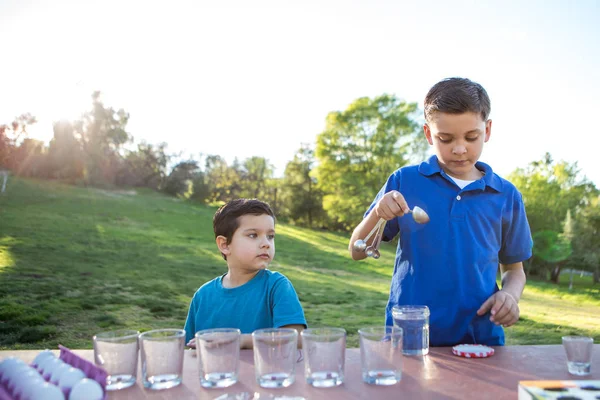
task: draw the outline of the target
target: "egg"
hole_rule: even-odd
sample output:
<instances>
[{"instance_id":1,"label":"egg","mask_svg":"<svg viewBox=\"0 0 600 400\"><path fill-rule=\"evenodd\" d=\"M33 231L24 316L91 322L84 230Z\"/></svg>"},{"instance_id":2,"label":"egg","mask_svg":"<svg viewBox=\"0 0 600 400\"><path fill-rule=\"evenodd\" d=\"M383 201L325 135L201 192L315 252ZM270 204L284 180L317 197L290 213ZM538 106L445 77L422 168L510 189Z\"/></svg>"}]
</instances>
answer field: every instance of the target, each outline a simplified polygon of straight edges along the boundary
<instances>
[{"instance_id":1,"label":"egg","mask_svg":"<svg viewBox=\"0 0 600 400\"><path fill-rule=\"evenodd\" d=\"M4 384L8 378L7 379L7 374L18 365L25 364L21 359L13 357L10 357L5 359L0 362L0 384Z\"/></svg>"},{"instance_id":2,"label":"egg","mask_svg":"<svg viewBox=\"0 0 600 400\"><path fill-rule=\"evenodd\" d=\"M62 374L71 367L69 364L63 362L63 363L53 369L52 373L50 377L49 382L53 384L58 384L59 379Z\"/></svg>"},{"instance_id":3,"label":"egg","mask_svg":"<svg viewBox=\"0 0 600 400\"><path fill-rule=\"evenodd\" d=\"M29 384L25 386L21 392L21 395L20 400L36 400L34 399L36 398L31 395L35 392L37 386L40 386L46 383L45 382L40 376L40 380L34 380L29 383Z\"/></svg>"},{"instance_id":4,"label":"egg","mask_svg":"<svg viewBox=\"0 0 600 400\"><path fill-rule=\"evenodd\" d=\"M56 358L55 354L51 351L47 349L38 354L34 359L32 365L33 367L37 368L37 367L41 362L43 360L50 357L55 358Z\"/></svg>"},{"instance_id":5,"label":"egg","mask_svg":"<svg viewBox=\"0 0 600 400\"><path fill-rule=\"evenodd\" d=\"M47 357L43 359L42 359L38 365L36 367L39 373L40 373L43 377L46 372L47 365L49 367L52 362L57 358L55 357Z\"/></svg>"},{"instance_id":6,"label":"egg","mask_svg":"<svg viewBox=\"0 0 600 400\"><path fill-rule=\"evenodd\" d=\"M14 389L15 385L19 380L21 375L27 372L31 368L25 364L19 364L7 372L8 379L5 381L5 385L10 392Z\"/></svg>"},{"instance_id":7,"label":"egg","mask_svg":"<svg viewBox=\"0 0 600 400\"><path fill-rule=\"evenodd\" d=\"M56 400L65 400L65 397L63 393L57 386L48 383L44 383L40 385L36 385L34 389L31 393L29 398L33 400L33 399Z\"/></svg>"},{"instance_id":8,"label":"egg","mask_svg":"<svg viewBox=\"0 0 600 400\"><path fill-rule=\"evenodd\" d=\"M60 358L53 358L43 364L44 370L42 375L45 380L49 381L52 375L60 366L64 364L64 360L63 362Z\"/></svg>"},{"instance_id":9,"label":"egg","mask_svg":"<svg viewBox=\"0 0 600 400\"><path fill-rule=\"evenodd\" d=\"M74 385L69 395L68 400L103 400L104 394L101 385L97 381L90 379L84 378Z\"/></svg>"},{"instance_id":10,"label":"egg","mask_svg":"<svg viewBox=\"0 0 600 400\"><path fill-rule=\"evenodd\" d=\"M58 386L61 389L67 392L71 390L78 382L86 377L84 373L79 369L71 367L62 373L59 379Z\"/></svg>"},{"instance_id":11,"label":"egg","mask_svg":"<svg viewBox=\"0 0 600 400\"><path fill-rule=\"evenodd\" d=\"M37 371L33 368L30 367L21 373L13 378L13 386L12 393L14 398L23 398L22 395L26 388L36 381L37 381L41 384L45 382Z\"/></svg>"}]
</instances>

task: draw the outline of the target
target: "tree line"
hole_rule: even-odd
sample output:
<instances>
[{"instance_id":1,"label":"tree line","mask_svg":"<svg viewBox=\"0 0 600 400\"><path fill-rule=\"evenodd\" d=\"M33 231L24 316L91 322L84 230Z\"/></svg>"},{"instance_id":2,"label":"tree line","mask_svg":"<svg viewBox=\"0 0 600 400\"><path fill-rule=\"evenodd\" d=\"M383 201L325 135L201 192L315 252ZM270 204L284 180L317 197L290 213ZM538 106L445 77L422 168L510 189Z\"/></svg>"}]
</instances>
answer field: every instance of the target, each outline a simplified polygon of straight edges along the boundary
<instances>
[{"instance_id":1,"label":"tree line","mask_svg":"<svg viewBox=\"0 0 600 400\"><path fill-rule=\"evenodd\" d=\"M53 137L49 144L28 137L27 128L37 122L35 117L27 113L0 127L0 170L8 170L19 176L58 180L79 185L102 187L146 187L191 201L215 205L238 197L259 198L270 203L279 218L293 224L319 229L348 231L355 226L389 174L398 168L424 159L427 143L421 136L420 112L416 103L408 103L395 96L386 94L372 98L364 97L355 100L343 111L328 113L324 130L317 135L315 143L302 145L286 166L283 177L274 177L274 167L264 157L253 157L228 163L220 155L198 153L199 157L182 160L175 154L170 154L166 143L152 144L143 141L135 145L133 136L126 130L130 115L123 109L116 110L103 104L99 92L94 92L90 109L77 120L54 122ZM592 272L596 283L600 278L600 194L596 186L585 178L575 163L554 160L548 153L542 160L533 161L525 168L517 169L507 177L522 192L534 238L534 256L526 264L527 273L557 282L562 268Z\"/></svg>"}]
</instances>

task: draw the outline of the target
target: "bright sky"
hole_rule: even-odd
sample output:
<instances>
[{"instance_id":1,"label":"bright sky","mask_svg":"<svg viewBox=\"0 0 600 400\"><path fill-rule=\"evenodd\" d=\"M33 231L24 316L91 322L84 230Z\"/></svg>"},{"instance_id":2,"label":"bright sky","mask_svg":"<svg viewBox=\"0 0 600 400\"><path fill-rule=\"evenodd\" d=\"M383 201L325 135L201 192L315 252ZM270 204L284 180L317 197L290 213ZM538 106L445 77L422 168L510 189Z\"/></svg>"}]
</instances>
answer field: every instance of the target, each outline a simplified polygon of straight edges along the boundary
<instances>
[{"instance_id":1,"label":"bright sky","mask_svg":"<svg viewBox=\"0 0 600 400\"><path fill-rule=\"evenodd\" d=\"M493 134L481 157L503 176L549 152L558 160L577 161L584 173L600 187L600 170L595 143L599 143L600 131L595 120L600 104L600 0L558 1L492 1L308 0L137 1L115 0L0 0L0 47L4 56L0 69L0 122L9 122L16 115L29 111L41 121L32 134L47 141L52 136L51 121L62 118L73 118L89 107L92 90L102 90L105 104L131 113L128 129L137 141L168 142L170 151L183 151L185 155L219 154L229 161L262 155L275 165L279 176L302 143L313 143L324 127L327 112L345 109L355 98L390 93L421 105L428 88L444 77L464 76L483 84L492 99Z\"/></svg>"}]
</instances>

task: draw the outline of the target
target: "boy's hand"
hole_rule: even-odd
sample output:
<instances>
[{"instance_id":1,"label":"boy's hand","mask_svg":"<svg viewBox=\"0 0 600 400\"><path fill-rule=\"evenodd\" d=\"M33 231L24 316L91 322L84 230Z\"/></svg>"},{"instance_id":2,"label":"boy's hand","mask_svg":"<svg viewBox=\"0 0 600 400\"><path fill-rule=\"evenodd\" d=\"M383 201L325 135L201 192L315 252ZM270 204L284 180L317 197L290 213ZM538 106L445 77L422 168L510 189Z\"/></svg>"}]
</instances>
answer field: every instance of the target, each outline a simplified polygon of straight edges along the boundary
<instances>
[{"instance_id":1,"label":"boy's hand","mask_svg":"<svg viewBox=\"0 0 600 400\"><path fill-rule=\"evenodd\" d=\"M511 326L518 321L520 312L519 309L518 304L514 297L507 292L500 290L485 301L481 306L477 312L477 315L481 316L490 311L491 313L490 321L494 322L497 325L502 325L505 327Z\"/></svg>"},{"instance_id":2,"label":"boy's hand","mask_svg":"<svg viewBox=\"0 0 600 400\"><path fill-rule=\"evenodd\" d=\"M379 200L374 209L375 212L378 217L389 221L390 220L396 217L401 217L410 210L402 194L395 190L387 193Z\"/></svg>"},{"instance_id":3,"label":"boy's hand","mask_svg":"<svg viewBox=\"0 0 600 400\"><path fill-rule=\"evenodd\" d=\"M196 348L196 340L197 339L193 338L185 345L194 349Z\"/></svg>"}]
</instances>

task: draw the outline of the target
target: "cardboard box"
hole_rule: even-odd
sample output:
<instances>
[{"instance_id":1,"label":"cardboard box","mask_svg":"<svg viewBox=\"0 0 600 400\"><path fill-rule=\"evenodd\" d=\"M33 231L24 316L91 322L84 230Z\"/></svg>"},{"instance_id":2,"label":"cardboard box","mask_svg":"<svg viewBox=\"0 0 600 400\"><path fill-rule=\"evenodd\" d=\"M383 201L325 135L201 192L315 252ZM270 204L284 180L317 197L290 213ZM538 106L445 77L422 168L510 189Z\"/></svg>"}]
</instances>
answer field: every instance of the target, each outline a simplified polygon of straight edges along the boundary
<instances>
[{"instance_id":1,"label":"cardboard box","mask_svg":"<svg viewBox=\"0 0 600 400\"><path fill-rule=\"evenodd\" d=\"M556 399L585 400L595 400L600 399L600 380L569 380L565 381L551 380L543 381L520 381L518 389L518 400L547 400Z\"/></svg>"}]
</instances>

